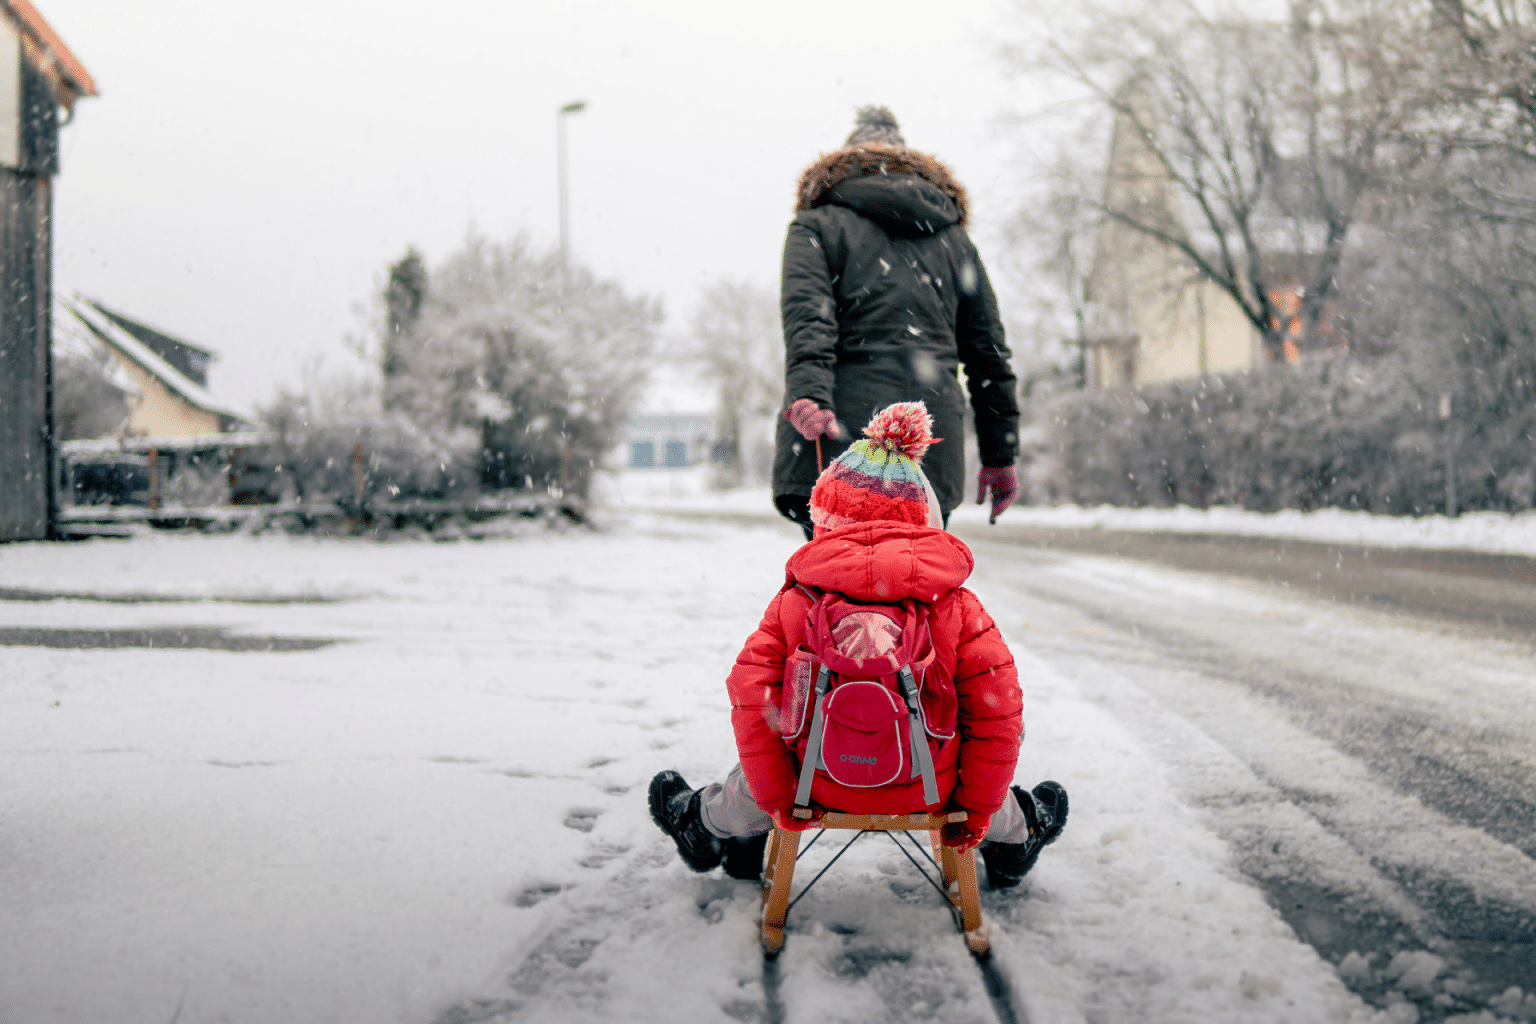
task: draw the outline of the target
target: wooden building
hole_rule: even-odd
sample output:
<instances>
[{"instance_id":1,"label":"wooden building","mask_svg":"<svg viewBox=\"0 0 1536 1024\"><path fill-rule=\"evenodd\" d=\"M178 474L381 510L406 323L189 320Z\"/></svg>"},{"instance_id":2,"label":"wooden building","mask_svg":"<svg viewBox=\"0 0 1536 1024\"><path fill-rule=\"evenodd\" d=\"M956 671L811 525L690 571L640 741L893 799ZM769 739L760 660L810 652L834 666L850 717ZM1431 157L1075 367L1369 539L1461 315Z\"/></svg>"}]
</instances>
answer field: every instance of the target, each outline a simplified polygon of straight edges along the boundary
<instances>
[{"instance_id":1,"label":"wooden building","mask_svg":"<svg viewBox=\"0 0 1536 1024\"><path fill-rule=\"evenodd\" d=\"M52 179L59 167L59 129L78 99L96 94L95 82L28 0L0 0L0 541L42 539L51 535L55 499L53 490L51 400L51 246Z\"/></svg>"}]
</instances>

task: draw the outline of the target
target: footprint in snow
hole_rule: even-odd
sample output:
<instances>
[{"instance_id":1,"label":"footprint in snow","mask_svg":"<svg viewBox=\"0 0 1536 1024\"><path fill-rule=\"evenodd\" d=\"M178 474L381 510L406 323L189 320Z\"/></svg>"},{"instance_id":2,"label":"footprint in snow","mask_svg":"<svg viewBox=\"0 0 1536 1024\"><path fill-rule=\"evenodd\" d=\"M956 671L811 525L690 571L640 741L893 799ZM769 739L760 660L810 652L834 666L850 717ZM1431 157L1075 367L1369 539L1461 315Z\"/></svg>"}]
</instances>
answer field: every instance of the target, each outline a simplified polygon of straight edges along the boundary
<instances>
[{"instance_id":1,"label":"footprint in snow","mask_svg":"<svg viewBox=\"0 0 1536 1024\"><path fill-rule=\"evenodd\" d=\"M521 908L530 908L561 893L567 887L557 883L541 883L528 886L509 897L509 902L514 906Z\"/></svg>"},{"instance_id":2,"label":"footprint in snow","mask_svg":"<svg viewBox=\"0 0 1536 1024\"><path fill-rule=\"evenodd\" d=\"M590 833L595 827L598 817L603 813L602 809L585 807L571 809L564 820L563 825L568 828L585 833Z\"/></svg>"},{"instance_id":3,"label":"footprint in snow","mask_svg":"<svg viewBox=\"0 0 1536 1024\"><path fill-rule=\"evenodd\" d=\"M610 861L623 855L629 851L629 845L598 842L594 844L586 855L578 859L577 863L583 867L592 868L600 868L604 866Z\"/></svg>"},{"instance_id":4,"label":"footprint in snow","mask_svg":"<svg viewBox=\"0 0 1536 1024\"><path fill-rule=\"evenodd\" d=\"M571 885L531 884L519 895L532 900L552 898L557 892L561 902L491 991L476 993L440 1011L432 1024L537 1024L579 1016L584 1020L629 1020L657 983L683 997L671 1010L670 1020L776 1021L784 1018L768 1011L761 990L762 959L753 924L759 897L753 887L719 877L678 876L676 850L641 844L627 855L625 869L593 882ZM606 860L622 855L618 846L592 843L591 855ZM707 991L698 991L698 965L707 963L714 977Z\"/></svg>"}]
</instances>

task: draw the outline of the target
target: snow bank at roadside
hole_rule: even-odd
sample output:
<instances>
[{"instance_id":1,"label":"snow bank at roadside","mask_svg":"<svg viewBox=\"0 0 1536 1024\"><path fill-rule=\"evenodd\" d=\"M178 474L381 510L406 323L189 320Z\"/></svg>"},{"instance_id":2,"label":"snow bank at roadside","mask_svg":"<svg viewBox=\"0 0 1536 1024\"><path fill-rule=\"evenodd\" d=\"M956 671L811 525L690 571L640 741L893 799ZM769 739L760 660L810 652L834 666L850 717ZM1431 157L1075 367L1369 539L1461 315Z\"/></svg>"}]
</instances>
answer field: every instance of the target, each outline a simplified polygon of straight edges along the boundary
<instances>
[{"instance_id":1,"label":"snow bank at roadside","mask_svg":"<svg viewBox=\"0 0 1536 1024\"><path fill-rule=\"evenodd\" d=\"M1238 535L1381 547L1459 550L1536 557L1536 511L1514 515L1488 512L1468 513L1454 519L1443 516L1405 517L1334 509L1261 513L1226 507L1199 509L1183 506L1168 509L1064 506L1017 506L1009 508L997 526ZM600 503L614 510L756 513L775 518L767 486L712 492L705 466L677 470L633 471L617 474L606 486ZM958 524L986 524L988 509L968 501L955 511L951 522Z\"/></svg>"},{"instance_id":2,"label":"snow bank at roadside","mask_svg":"<svg viewBox=\"0 0 1536 1024\"><path fill-rule=\"evenodd\" d=\"M708 512L757 513L776 519L769 488L765 486L716 490L711 487L711 467L701 466L672 469L627 470L598 477L594 482L594 505L616 511L663 511L674 510Z\"/></svg>"},{"instance_id":3,"label":"snow bank at roadside","mask_svg":"<svg viewBox=\"0 0 1536 1024\"><path fill-rule=\"evenodd\" d=\"M1334 509L1264 513L1222 507L1203 510L1183 506L1167 509L1086 508L1075 506L1045 507L1024 506L1009 509L997 525L1111 530L1242 535L1384 547L1459 550L1536 556L1536 511L1515 515L1487 512L1469 513L1453 519L1442 516L1398 517ZM985 510L969 504L956 511L956 522L985 522Z\"/></svg>"}]
</instances>

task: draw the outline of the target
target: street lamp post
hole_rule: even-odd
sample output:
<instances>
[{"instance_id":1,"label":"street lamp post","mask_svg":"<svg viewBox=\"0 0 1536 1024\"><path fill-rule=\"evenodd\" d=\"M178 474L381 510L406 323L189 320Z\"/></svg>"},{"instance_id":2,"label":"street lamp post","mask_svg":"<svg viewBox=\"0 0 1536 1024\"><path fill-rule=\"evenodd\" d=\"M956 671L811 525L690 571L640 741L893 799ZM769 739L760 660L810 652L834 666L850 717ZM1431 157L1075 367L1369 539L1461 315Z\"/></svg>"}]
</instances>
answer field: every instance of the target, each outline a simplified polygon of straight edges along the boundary
<instances>
[{"instance_id":1,"label":"street lamp post","mask_svg":"<svg viewBox=\"0 0 1536 1024\"><path fill-rule=\"evenodd\" d=\"M1455 518L1458 514L1455 455L1456 439L1456 425L1452 413L1452 396L1448 394L1440 394L1438 406L1439 417L1443 425L1445 447L1446 517Z\"/></svg>"},{"instance_id":2,"label":"street lamp post","mask_svg":"<svg viewBox=\"0 0 1536 1024\"><path fill-rule=\"evenodd\" d=\"M559 181L559 205L560 251L562 261L567 261L569 254L569 241L566 144L565 122L567 115L582 112L586 107L585 101L575 101L560 107L557 116L558 171Z\"/></svg>"}]
</instances>

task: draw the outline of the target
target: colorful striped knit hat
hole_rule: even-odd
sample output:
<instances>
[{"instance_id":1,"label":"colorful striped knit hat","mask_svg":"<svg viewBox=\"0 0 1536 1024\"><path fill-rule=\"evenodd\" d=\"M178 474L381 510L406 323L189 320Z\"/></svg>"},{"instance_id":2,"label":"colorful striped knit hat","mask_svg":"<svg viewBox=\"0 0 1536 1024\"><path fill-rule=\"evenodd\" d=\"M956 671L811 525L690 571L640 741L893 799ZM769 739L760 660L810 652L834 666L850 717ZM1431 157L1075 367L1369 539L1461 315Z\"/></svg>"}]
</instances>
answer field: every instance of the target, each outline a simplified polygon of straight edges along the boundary
<instances>
[{"instance_id":1,"label":"colorful striped knit hat","mask_svg":"<svg viewBox=\"0 0 1536 1024\"><path fill-rule=\"evenodd\" d=\"M855 442L823 470L810 496L810 515L814 526L828 530L852 523L887 519L917 525L932 525L938 518L937 499L919 465L928 447L938 439L932 437L932 418L922 401L893 404L877 412L863 432L866 438Z\"/></svg>"}]
</instances>

